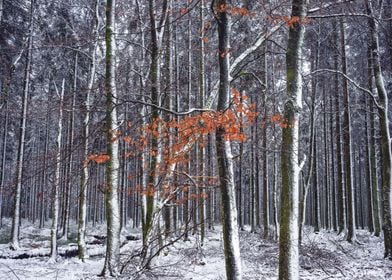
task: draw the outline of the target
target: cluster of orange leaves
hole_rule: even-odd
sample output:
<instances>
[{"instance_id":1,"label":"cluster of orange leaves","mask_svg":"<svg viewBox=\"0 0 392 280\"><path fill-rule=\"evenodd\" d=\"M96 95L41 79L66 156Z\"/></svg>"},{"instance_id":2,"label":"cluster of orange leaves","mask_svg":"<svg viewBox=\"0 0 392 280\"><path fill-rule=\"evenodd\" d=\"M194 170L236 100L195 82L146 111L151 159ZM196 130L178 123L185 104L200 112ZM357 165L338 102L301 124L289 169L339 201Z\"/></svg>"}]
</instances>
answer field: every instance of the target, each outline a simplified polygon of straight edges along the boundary
<instances>
[{"instance_id":1,"label":"cluster of orange leaves","mask_svg":"<svg viewBox=\"0 0 392 280\"><path fill-rule=\"evenodd\" d=\"M222 128L225 132L225 139L229 141L235 141L242 142L246 140L244 129L255 121L257 115L254 104L247 104L248 97L240 94L237 90L232 89L231 94L231 104L229 108L223 112L209 111L186 116L179 120L175 118L168 120L164 120L161 118L155 118L149 123L140 128L140 136L135 140L130 136L124 136L123 138L126 143L138 147L140 151L150 147L150 141L154 138L166 142L164 153L164 162L168 164L172 163L185 162L188 149L183 149L190 143L198 142L200 148L204 146L203 139L207 135L215 132L217 128ZM148 151L150 155L155 155L157 151L149 149ZM170 146L168 145L169 137L171 140Z\"/></svg>"},{"instance_id":2,"label":"cluster of orange leaves","mask_svg":"<svg viewBox=\"0 0 392 280\"><path fill-rule=\"evenodd\" d=\"M256 119L255 105L250 103L247 96L241 94L238 90L231 89L231 101L230 105L224 112L208 111L185 116L180 119L176 118L169 120L165 120L161 118L156 118L146 125L139 127L139 136L131 135L133 134L121 136L122 140L129 145L133 146L141 152L147 152L151 156L156 154L158 150L151 149L151 142L154 138L160 141L163 148L163 162L160 167L161 172L165 172L165 166L174 163L184 163L189 161L189 156L190 146L194 143L198 143L199 147L203 147L207 135L214 133L219 128L225 132L225 140L230 141L242 142L246 141L246 128L250 126ZM165 196L170 196L173 203L182 204L188 199L207 198L207 194L203 191L197 194L192 192L185 198L176 198L173 193L173 186L163 185L160 189L160 195ZM106 163L110 158L106 153L89 155L83 164L87 165L90 161L99 164ZM144 196L154 196L157 190L155 186L147 186L144 190L141 186L137 186L133 191L134 192ZM211 178L207 182L204 178L200 178L200 185L213 185L217 183ZM180 187L184 193L189 192L189 186L185 185ZM135 156L136 152L128 152L125 157ZM120 131L114 134L115 138L120 138ZM128 129L133 125L128 122ZM128 191L129 196L132 191ZM134 179L130 177L127 179Z\"/></svg>"},{"instance_id":3,"label":"cluster of orange leaves","mask_svg":"<svg viewBox=\"0 0 392 280\"><path fill-rule=\"evenodd\" d=\"M247 8L243 7L238 7L227 4L221 4L216 8L216 12L221 13L226 12L232 15L247 16L253 16L253 15Z\"/></svg>"},{"instance_id":4,"label":"cluster of orange leaves","mask_svg":"<svg viewBox=\"0 0 392 280\"><path fill-rule=\"evenodd\" d=\"M105 163L110 160L110 156L106 154L102 153L100 154L93 154L89 155L87 159L83 162L84 166L88 166L86 165L90 162L94 162L98 164L102 164Z\"/></svg>"},{"instance_id":5,"label":"cluster of orange leaves","mask_svg":"<svg viewBox=\"0 0 392 280\"><path fill-rule=\"evenodd\" d=\"M293 124L290 124L290 122L280 114L278 113L276 114L271 116L271 118L270 118L273 123L277 124L282 128L292 128L293 126Z\"/></svg>"},{"instance_id":6,"label":"cluster of orange leaves","mask_svg":"<svg viewBox=\"0 0 392 280\"><path fill-rule=\"evenodd\" d=\"M284 22L288 27L292 28L297 23L300 25L306 25L310 23L311 21L311 19L307 17L304 17L302 20L300 17L296 16L290 17L292 16L272 15L274 16L269 16L268 18L272 23L277 24L281 22Z\"/></svg>"}]
</instances>

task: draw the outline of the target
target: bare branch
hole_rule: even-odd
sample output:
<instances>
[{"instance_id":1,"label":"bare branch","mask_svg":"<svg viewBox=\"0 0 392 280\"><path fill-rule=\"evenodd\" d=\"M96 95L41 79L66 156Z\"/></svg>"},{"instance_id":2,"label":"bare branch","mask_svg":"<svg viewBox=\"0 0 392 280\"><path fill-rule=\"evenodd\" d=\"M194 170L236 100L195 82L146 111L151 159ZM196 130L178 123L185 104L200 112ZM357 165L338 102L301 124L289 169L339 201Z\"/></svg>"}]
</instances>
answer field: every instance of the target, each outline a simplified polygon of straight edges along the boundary
<instances>
[{"instance_id":1,"label":"bare branch","mask_svg":"<svg viewBox=\"0 0 392 280\"><path fill-rule=\"evenodd\" d=\"M377 100L377 96L370 90L359 85L359 84L344 73L340 71L332 69L318 69L305 76L307 76L319 73L323 73L324 72L338 74L342 76L347 80L355 87L361 91L362 91L368 94L372 99L374 103L379 109L383 109L383 107L379 104Z\"/></svg>"}]
</instances>

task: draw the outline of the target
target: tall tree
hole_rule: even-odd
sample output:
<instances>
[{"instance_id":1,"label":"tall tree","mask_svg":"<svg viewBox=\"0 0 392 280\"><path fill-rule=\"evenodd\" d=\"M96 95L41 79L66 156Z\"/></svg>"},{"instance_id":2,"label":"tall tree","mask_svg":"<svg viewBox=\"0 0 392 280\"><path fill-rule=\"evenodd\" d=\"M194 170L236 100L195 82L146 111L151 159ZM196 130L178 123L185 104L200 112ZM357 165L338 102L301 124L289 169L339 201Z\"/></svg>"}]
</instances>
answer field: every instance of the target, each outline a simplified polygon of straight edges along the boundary
<instances>
[{"instance_id":1,"label":"tall tree","mask_svg":"<svg viewBox=\"0 0 392 280\"><path fill-rule=\"evenodd\" d=\"M345 177L345 181L347 201L347 220L348 226L347 241L351 242L356 240L356 235L355 230L356 226L355 215L354 190L353 173L352 146L351 136L352 132L351 124L350 103L350 93L348 87L348 80L343 78L343 106L344 110L343 117L343 156L344 154L343 168ZM342 73L347 76L347 63L345 37L345 25L343 19L340 19L340 30L342 69Z\"/></svg>"},{"instance_id":2,"label":"tall tree","mask_svg":"<svg viewBox=\"0 0 392 280\"><path fill-rule=\"evenodd\" d=\"M293 0L292 5L291 18L294 22L289 27L288 44L286 54L286 73L287 95L284 107L284 122L282 134L281 155L281 174L282 180L281 199L279 253L279 280L299 279L299 250L298 246L299 232L298 224L299 192L299 174L301 167L299 164L299 119L302 108L302 79L301 75L302 51L302 47L304 40L305 27L303 22L307 12L308 0Z\"/></svg>"},{"instance_id":3,"label":"tall tree","mask_svg":"<svg viewBox=\"0 0 392 280\"><path fill-rule=\"evenodd\" d=\"M384 82L384 78L381 69L381 63L379 42L378 33L378 23L375 17L371 0L366 0L366 5L368 16L369 14L368 21L370 33L370 47L372 54L372 62L376 88L379 101L378 108L378 112L380 124L380 132L382 171L381 169L382 179L382 213L384 240L384 257L392 258L392 200L391 196L392 180L392 162L391 139L389 128L389 113L388 108L389 104L388 95Z\"/></svg>"},{"instance_id":4,"label":"tall tree","mask_svg":"<svg viewBox=\"0 0 392 280\"><path fill-rule=\"evenodd\" d=\"M59 106L58 125L58 129L57 140L56 142L57 146L55 160L55 166L54 182L52 190L52 212L51 241L51 253L50 260L55 262L58 254L57 249L58 226L59 214L59 199L61 167L61 161L62 139L63 119L64 103L65 79L62 79L62 85L61 92L59 92L56 84L54 81L54 86L57 94L59 97Z\"/></svg>"},{"instance_id":5,"label":"tall tree","mask_svg":"<svg viewBox=\"0 0 392 280\"><path fill-rule=\"evenodd\" d=\"M99 8L98 1L95 1L95 9L93 10L94 28L93 34L95 41L91 51L91 61L88 84L85 98L82 105L83 119L82 137L83 153L83 159L82 170L80 178L79 208L78 219L78 255L81 260L85 260L88 256L86 242L86 236L87 210L87 190L89 179L89 172L87 159L89 154L90 115L91 105L91 96L95 79L96 65L96 54L98 46L98 34L100 26L99 15Z\"/></svg>"},{"instance_id":6,"label":"tall tree","mask_svg":"<svg viewBox=\"0 0 392 280\"><path fill-rule=\"evenodd\" d=\"M237 219L237 208L236 204L234 179L233 162L230 142L225 138L226 130L221 126L216 129L216 149L219 174L221 195L223 236L226 273L227 280L238 280L242 279L239 239ZM218 103L217 108L218 112L223 112L228 109L230 102L230 19L228 8L230 4L225 0L217 0L215 7L216 18L218 25L218 36L219 40L218 44L219 66L219 84Z\"/></svg>"},{"instance_id":7,"label":"tall tree","mask_svg":"<svg viewBox=\"0 0 392 280\"><path fill-rule=\"evenodd\" d=\"M120 234L120 216L118 200L118 183L119 157L118 153L119 149L117 113L117 107L115 106L117 101L116 80L116 53L115 30L115 0L107 0L106 7L106 31L105 35L106 49L106 65L105 82L106 104L106 116L105 120L106 140L106 154L108 158L106 165L105 199L107 230L107 239L105 263L101 275L116 277L119 273Z\"/></svg>"},{"instance_id":8,"label":"tall tree","mask_svg":"<svg viewBox=\"0 0 392 280\"><path fill-rule=\"evenodd\" d=\"M22 179L23 171L24 155L26 132L27 115L28 99L30 83L31 61L32 57L33 37L33 17L35 0L31 0L30 9L30 16L28 40L26 58L26 64L24 74L24 79L22 101L22 112L21 116L19 137L18 146L17 162L16 171L16 188L14 197L13 216L12 222L11 237L10 247L13 251L19 249L20 221L21 196L22 190Z\"/></svg>"}]
</instances>

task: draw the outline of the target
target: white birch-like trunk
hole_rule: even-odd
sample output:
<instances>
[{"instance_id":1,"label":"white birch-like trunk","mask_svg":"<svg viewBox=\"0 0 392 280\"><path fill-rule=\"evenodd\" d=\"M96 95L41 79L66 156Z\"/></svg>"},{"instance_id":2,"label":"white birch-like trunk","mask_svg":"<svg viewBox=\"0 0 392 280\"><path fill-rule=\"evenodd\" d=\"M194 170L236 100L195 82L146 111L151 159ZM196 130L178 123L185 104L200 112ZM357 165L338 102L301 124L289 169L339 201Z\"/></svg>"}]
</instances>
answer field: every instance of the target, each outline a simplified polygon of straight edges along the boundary
<instances>
[{"instance_id":1,"label":"white birch-like trunk","mask_svg":"<svg viewBox=\"0 0 392 280\"><path fill-rule=\"evenodd\" d=\"M106 68L105 81L106 103L106 141L107 155L109 159L106 163L106 174L105 197L107 228L106 256L103 270L101 276L109 276L116 277L119 275L120 233L120 214L118 200L118 181L119 159L118 153L119 147L119 140L116 134L117 130L117 113L116 104L117 100L115 71L116 67L115 18L115 0L107 0L106 9L106 32L105 36L106 44Z\"/></svg>"},{"instance_id":2,"label":"white birch-like trunk","mask_svg":"<svg viewBox=\"0 0 392 280\"><path fill-rule=\"evenodd\" d=\"M58 92L56 84L55 85L56 91L60 98L59 105L58 127L57 144L57 148L55 160L56 163L54 183L52 193L52 215L51 238L50 246L51 248L51 252L50 261L56 261L57 255L57 237L58 229L59 207L59 199L60 177L61 160L62 138L62 132L63 108L63 104L65 85L65 79L63 79L61 93Z\"/></svg>"}]
</instances>

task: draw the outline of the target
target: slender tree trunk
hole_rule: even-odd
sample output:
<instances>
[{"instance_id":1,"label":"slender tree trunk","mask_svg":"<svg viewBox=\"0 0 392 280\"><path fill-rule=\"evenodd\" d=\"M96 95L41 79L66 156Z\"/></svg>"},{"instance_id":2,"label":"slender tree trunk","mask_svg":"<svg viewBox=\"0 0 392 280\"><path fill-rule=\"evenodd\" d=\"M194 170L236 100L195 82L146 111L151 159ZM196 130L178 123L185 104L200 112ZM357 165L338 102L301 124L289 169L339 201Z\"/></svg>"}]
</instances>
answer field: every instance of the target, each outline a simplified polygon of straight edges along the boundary
<instances>
[{"instance_id":1,"label":"slender tree trunk","mask_svg":"<svg viewBox=\"0 0 392 280\"><path fill-rule=\"evenodd\" d=\"M201 244L204 245L205 231L205 196L206 191L205 187L206 178L205 180L206 170L206 165L205 161L206 159L205 138L206 137L202 136L202 144L199 148L200 157L200 170L202 186L200 193L198 206L199 210L200 229L201 239ZM200 5L200 19L201 25L200 30L201 28L200 38L201 36L200 45L200 91L199 96L200 100L199 104L202 109L204 107L205 97L205 55L204 32L205 34L204 13L205 5L204 0L201 0Z\"/></svg>"},{"instance_id":2,"label":"slender tree trunk","mask_svg":"<svg viewBox=\"0 0 392 280\"><path fill-rule=\"evenodd\" d=\"M328 145L328 136L327 132L328 128L327 125L327 100L325 87L325 83L323 83L323 92L322 90L323 98L323 127L324 133L323 131L324 145L324 171L323 169L324 177L324 192L325 200L324 211L325 222L324 224L326 229L330 229L330 222L331 224L330 217L330 211L332 211L331 207L330 198L331 200L330 193L330 188L329 179L330 175Z\"/></svg>"},{"instance_id":3,"label":"slender tree trunk","mask_svg":"<svg viewBox=\"0 0 392 280\"><path fill-rule=\"evenodd\" d=\"M233 162L230 142L225 139L226 130L222 127L218 127L216 133L216 148L220 182L221 197L222 213L221 212L222 220L223 234L226 276L227 280L238 280L242 279L240 252L237 218L237 213L233 167ZM228 107L230 103L230 36L230 18L228 12L225 8L229 3L225 0L218 0L215 7L217 15L219 43L219 61L220 77L218 101L217 110L221 112L225 111Z\"/></svg>"},{"instance_id":4,"label":"slender tree trunk","mask_svg":"<svg viewBox=\"0 0 392 280\"><path fill-rule=\"evenodd\" d=\"M59 196L60 182L61 160L62 140L63 112L64 108L63 103L65 87L65 79L63 79L61 93L58 92L56 84L55 83L56 92L60 95L59 108L58 125L57 148L55 160L56 165L55 170L54 183L52 191L52 215L51 238L51 244L50 242L51 250L51 258L50 256L51 261L56 261L57 255L57 241L58 229L59 207Z\"/></svg>"},{"instance_id":5,"label":"slender tree trunk","mask_svg":"<svg viewBox=\"0 0 392 280\"><path fill-rule=\"evenodd\" d=\"M331 165L331 178L330 182L331 192L331 203L332 209L331 207L332 217L332 226L334 231L336 232L337 230L337 218L336 197L336 176L335 161L334 142L333 119L334 119L333 114L333 95L336 95L336 93L331 91L331 93L329 97L330 104L329 105L330 115L329 119L330 125L330 143Z\"/></svg>"},{"instance_id":6,"label":"slender tree trunk","mask_svg":"<svg viewBox=\"0 0 392 280\"><path fill-rule=\"evenodd\" d=\"M343 173L343 163L341 127L341 111L340 98L341 98L339 89L340 87L339 81L338 74L335 74L334 79L336 95L335 100L335 108L336 130L336 135L335 133L336 140L336 144L337 178L337 193L338 215L338 234L341 234L346 228L346 218L345 191L345 187ZM339 45L338 31L337 27L334 31L335 37L336 51L334 58L334 68L339 71L339 51L338 53ZM335 27L338 25L338 21L336 21Z\"/></svg>"},{"instance_id":7,"label":"slender tree trunk","mask_svg":"<svg viewBox=\"0 0 392 280\"><path fill-rule=\"evenodd\" d=\"M269 166L268 157L268 146L267 141L269 141L267 137L268 133L267 118L268 118L267 95L267 54L265 53L263 57L263 81L265 85L264 92L263 104L264 110L264 124L262 132L262 145L263 157L262 155L263 161L263 195L263 236L266 240L269 236L269 226L270 214L269 191L269 183L268 164ZM267 51L267 48L264 48L264 51ZM258 173L258 167L257 169L257 175ZM257 201L259 198L257 195ZM256 100L256 104L258 103ZM258 184L256 187L258 188Z\"/></svg>"},{"instance_id":8,"label":"slender tree trunk","mask_svg":"<svg viewBox=\"0 0 392 280\"><path fill-rule=\"evenodd\" d=\"M87 192L89 181L88 157L89 153L90 115L90 100L95 78L96 64L96 52L98 47L98 43L97 39L99 27L99 10L98 0L95 3L94 15L95 25L94 36L96 40L94 43L91 53L91 61L88 85L86 95L82 105L83 121L82 137L83 157L82 170L80 180L79 205L78 220L78 256L83 262L88 256L86 241L87 208Z\"/></svg>"},{"instance_id":9,"label":"slender tree trunk","mask_svg":"<svg viewBox=\"0 0 392 280\"><path fill-rule=\"evenodd\" d=\"M351 140L351 127L350 104L350 94L348 88L348 83L347 79L343 79L343 102L344 106L343 125L343 134L344 142L343 146L344 162L344 170L346 186L347 200L347 220L348 226L347 241L352 242L356 240L356 235L355 230L356 226L355 215L355 211L353 177L352 149ZM345 45L345 28L344 23L342 19L340 19L341 50L342 60L342 72L347 75L347 66Z\"/></svg>"},{"instance_id":10,"label":"slender tree trunk","mask_svg":"<svg viewBox=\"0 0 392 280\"><path fill-rule=\"evenodd\" d=\"M376 114L373 104L371 102L370 107L370 112L371 136L370 140L371 146L370 144L371 154L371 168L372 184L373 206L373 212L375 227L375 233L374 231L375 236L379 236L381 231L380 221L379 200L379 183L377 173L378 167L378 163L376 155L376 128L375 119L374 115Z\"/></svg>"},{"instance_id":11,"label":"slender tree trunk","mask_svg":"<svg viewBox=\"0 0 392 280\"><path fill-rule=\"evenodd\" d=\"M70 213L70 198L72 191L73 179L72 181L73 175L73 169L72 171L73 163L73 152L74 130L75 115L76 95L77 86L78 70L78 52L75 56L74 69L74 77L73 86L71 115L70 118L68 140L68 163L65 182L65 186L64 190L65 190L64 196L65 196L63 216L62 227L63 228L62 237L66 240L68 240L69 225Z\"/></svg>"},{"instance_id":12,"label":"slender tree trunk","mask_svg":"<svg viewBox=\"0 0 392 280\"><path fill-rule=\"evenodd\" d=\"M2 227L3 215L3 208L4 190L6 163L7 142L8 136L9 116L8 93L6 92L5 91L3 95L5 99L4 110L4 114L5 114L2 141L2 156L0 172L0 228Z\"/></svg>"},{"instance_id":13,"label":"slender tree trunk","mask_svg":"<svg viewBox=\"0 0 392 280\"><path fill-rule=\"evenodd\" d=\"M298 246L299 234L298 216L299 200L299 174L300 170L298 154L299 150L299 119L302 108L302 79L301 75L302 47L304 39L305 27L302 21L306 15L308 0L292 0L292 8L291 17L297 17L299 20L289 27L288 45L286 53L287 96L285 103L284 110L284 120L286 124L283 128L282 132L281 169L282 182L281 199L280 235L279 246L279 280L299 279L299 250Z\"/></svg>"},{"instance_id":14,"label":"slender tree trunk","mask_svg":"<svg viewBox=\"0 0 392 280\"><path fill-rule=\"evenodd\" d=\"M117 113L116 104L117 100L116 85L116 53L115 30L115 0L107 0L106 7L106 32L105 36L106 44L106 69L105 80L106 102L106 141L107 155L110 159L106 162L105 199L107 230L107 236L106 255L104 267L101 274L103 276L111 276L116 277L119 273L120 234L120 222L118 198L118 182L119 160L118 149L119 151L119 141L116 134L118 130Z\"/></svg>"},{"instance_id":15,"label":"slender tree trunk","mask_svg":"<svg viewBox=\"0 0 392 280\"><path fill-rule=\"evenodd\" d=\"M32 57L33 35L33 13L35 0L31 0L30 13L29 33L28 42L28 47L26 57L26 64L25 68L23 89L22 104L22 112L20 124L20 131L19 135L18 148L16 168L16 188L14 197L14 201L12 222L11 237L10 247L13 251L19 249L19 240L21 216L20 215L21 202L22 182L25 143L26 131L27 116L28 98L30 82L31 61Z\"/></svg>"},{"instance_id":16,"label":"slender tree trunk","mask_svg":"<svg viewBox=\"0 0 392 280\"><path fill-rule=\"evenodd\" d=\"M374 212L373 205L374 207L374 197L373 193L374 189L372 185L373 184L372 175L372 159L371 150L375 148L371 146L371 131L368 131L371 129L372 125L369 120L369 115L368 110L372 114L371 110L371 106L369 106L369 97L365 95L365 122L366 152L366 160L365 164L366 174L367 193L368 221L368 227L370 232L372 233L375 231ZM368 72L367 70L368 78L368 88L372 90L373 86L373 79L372 62L371 51L368 46Z\"/></svg>"},{"instance_id":17,"label":"slender tree trunk","mask_svg":"<svg viewBox=\"0 0 392 280\"><path fill-rule=\"evenodd\" d=\"M146 199L145 220L143 224L143 235L142 266L149 269L152 260L150 257L154 255L153 248L150 243L152 242L154 230L159 229L159 217L161 209L157 210L155 208L159 194L156 188L158 184L159 174L159 168L161 161L161 154L162 150L160 136L161 129L159 124L157 124L156 133L151 136L151 145L150 149L152 152L150 156L150 168L147 183L147 188L151 195L147 195ZM164 1L162 5L162 14L160 21L157 23L156 13L157 13L155 0L149 0L149 11L151 39L151 45L150 49L151 61L149 77L151 86L151 100L153 104L158 105L160 104L161 86L160 88L161 78L161 64L160 53L167 11L167 0ZM160 116L159 110L153 106L151 109L151 123L156 122ZM149 256L146 255L150 252Z\"/></svg>"},{"instance_id":18,"label":"slender tree trunk","mask_svg":"<svg viewBox=\"0 0 392 280\"><path fill-rule=\"evenodd\" d=\"M275 238L278 239L279 237L279 226L278 203L278 194L277 196L278 190L278 174L279 166L277 158L277 152L276 152L278 145L277 141L276 124L274 124L273 127L273 140L274 138L273 147L275 152L273 154L273 171L272 194L272 201L273 217L273 221L275 228ZM272 85L271 85L273 96L273 101L272 99L273 107L273 111L275 114L276 108L276 99L275 94L276 96L275 87L275 76L274 72L275 72L274 62L272 60L272 71L271 75Z\"/></svg>"},{"instance_id":19,"label":"slender tree trunk","mask_svg":"<svg viewBox=\"0 0 392 280\"><path fill-rule=\"evenodd\" d=\"M44 152L44 158L42 168L42 177L40 191L40 228L43 228L44 226L45 221L46 217L46 201L45 189L47 186L47 163L48 159L49 139L49 124L51 120L50 111L47 111L47 114L45 119L46 123L45 126L45 131ZM49 100L50 98L48 96L47 102L47 106L49 106ZM50 80L49 82L49 89L50 87Z\"/></svg>"},{"instance_id":20,"label":"slender tree trunk","mask_svg":"<svg viewBox=\"0 0 392 280\"><path fill-rule=\"evenodd\" d=\"M317 161L318 157L317 146L317 128L315 127L313 144L314 156L312 163L313 165L311 178L312 178L313 191L314 207L314 232L317 232L316 233L320 231L320 196L319 183Z\"/></svg>"}]
</instances>

